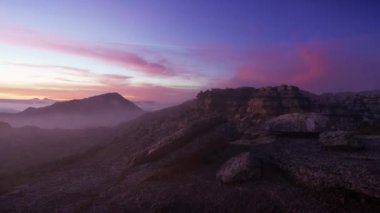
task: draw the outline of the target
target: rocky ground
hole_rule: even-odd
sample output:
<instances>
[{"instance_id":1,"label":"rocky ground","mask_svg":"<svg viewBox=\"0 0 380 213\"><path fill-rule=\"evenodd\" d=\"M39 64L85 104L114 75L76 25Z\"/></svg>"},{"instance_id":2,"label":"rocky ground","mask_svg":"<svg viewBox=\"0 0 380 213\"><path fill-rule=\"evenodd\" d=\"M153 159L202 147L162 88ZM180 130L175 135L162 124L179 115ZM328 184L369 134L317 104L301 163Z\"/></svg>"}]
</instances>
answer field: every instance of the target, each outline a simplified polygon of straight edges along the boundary
<instances>
[{"instance_id":1,"label":"rocky ground","mask_svg":"<svg viewBox=\"0 0 380 213\"><path fill-rule=\"evenodd\" d=\"M0 212L380 212L380 94L375 92L315 95L291 86L285 86L262 88L218 89L199 93L196 99L178 106L146 114L121 126L113 141L55 165L42 167L0 195Z\"/></svg>"}]
</instances>

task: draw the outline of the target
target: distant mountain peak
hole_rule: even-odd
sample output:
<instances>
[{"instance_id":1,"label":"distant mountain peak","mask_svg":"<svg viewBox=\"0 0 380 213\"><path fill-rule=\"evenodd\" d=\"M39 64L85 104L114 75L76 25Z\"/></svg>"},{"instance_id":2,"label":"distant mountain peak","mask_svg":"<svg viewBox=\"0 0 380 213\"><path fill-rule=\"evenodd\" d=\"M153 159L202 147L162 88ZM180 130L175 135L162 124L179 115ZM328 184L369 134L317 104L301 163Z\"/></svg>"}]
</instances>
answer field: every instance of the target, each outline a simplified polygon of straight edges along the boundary
<instances>
[{"instance_id":1,"label":"distant mountain peak","mask_svg":"<svg viewBox=\"0 0 380 213\"><path fill-rule=\"evenodd\" d=\"M52 105L42 108L36 110L39 111L56 111L68 113L72 112L79 113L77 112L84 113L96 113L104 111L117 110L141 111L143 111L137 105L130 101L126 99L118 93L106 93L82 99L78 99L67 101L57 102Z\"/></svg>"},{"instance_id":2,"label":"distant mountain peak","mask_svg":"<svg viewBox=\"0 0 380 213\"><path fill-rule=\"evenodd\" d=\"M120 94L116 92L112 92L110 93L106 93L90 97L88 98L108 98L121 99L128 100L126 99Z\"/></svg>"},{"instance_id":3,"label":"distant mountain peak","mask_svg":"<svg viewBox=\"0 0 380 213\"><path fill-rule=\"evenodd\" d=\"M88 102L98 102L98 104L104 103L103 104L114 102L127 103L133 105L134 105L134 103L123 97L121 94L117 93L104 93L106 94L102 94L81 99L71 100L73 101ZM67 102L72 102L70 101L64 101ZM59 103L63 103L65 102L61 102ZM136 104L135 106L137 107Z\"/></svg>"},{"instance_id":4,"label":"distant mountain peak","mask_svg":"<svg viewBox=\"0 0 380 213\"><path fill-rule=\"evenodd\" d=\"M103 126L112 126L132 119L142 114L144 111L134 103L126 99L121 95L117 93L108 93L86 98L66 101L56 102L53 104L45 107L37 108L30 107L20 113L16 113L5 118L2 119L14 126L21 126L32 125L44 128L83 128Z\"/></svg>"}]
</instances>

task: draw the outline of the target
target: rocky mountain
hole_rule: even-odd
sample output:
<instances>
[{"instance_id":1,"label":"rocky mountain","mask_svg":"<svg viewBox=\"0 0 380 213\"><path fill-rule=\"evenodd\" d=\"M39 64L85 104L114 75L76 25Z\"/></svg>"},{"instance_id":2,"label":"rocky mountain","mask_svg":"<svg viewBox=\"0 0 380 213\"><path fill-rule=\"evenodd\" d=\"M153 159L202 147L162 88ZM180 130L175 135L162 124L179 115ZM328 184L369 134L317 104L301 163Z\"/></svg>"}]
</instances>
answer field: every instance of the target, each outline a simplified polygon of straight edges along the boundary
<instances>
[{"instance_id":1,"label":"rocky mountain","mask_svg":"<svg viewBox=\"0 0 380 213\"><path fill-rule=\"evenodd\" d=\"M89 128L103 126L113 126L118 124L135 118L143 113L143 110L136 105L119 94L115 93L109 93L101 95L78 100L65 101L61 102L57 102L49 106L38 108L29 108L19 113L13 114L0 114L0 120L4 121L15 127L30 126L35 126L43 128L62 128L66 129Z\"/></svg>"},{"instance_id":2,"label":"rocky mountain","mask_svg":"<svg viewBox=\"0 0 380 213\"><path fill-rule=\"evenodd\" d=\"M145 114L118 127L117 134L107 145L50 168L36 168L33 174L3 191L0 197L0 212L26 212L32 210L38 212L172 212L380 212L380 136L379 119L380 97L370 93L333 94L315 95L291 86L284 86L259 88L217 89L200 92L197 98L177 106ZM13 179L20 174L3 177L2 181Z\"/></svg>"}]
</instances>

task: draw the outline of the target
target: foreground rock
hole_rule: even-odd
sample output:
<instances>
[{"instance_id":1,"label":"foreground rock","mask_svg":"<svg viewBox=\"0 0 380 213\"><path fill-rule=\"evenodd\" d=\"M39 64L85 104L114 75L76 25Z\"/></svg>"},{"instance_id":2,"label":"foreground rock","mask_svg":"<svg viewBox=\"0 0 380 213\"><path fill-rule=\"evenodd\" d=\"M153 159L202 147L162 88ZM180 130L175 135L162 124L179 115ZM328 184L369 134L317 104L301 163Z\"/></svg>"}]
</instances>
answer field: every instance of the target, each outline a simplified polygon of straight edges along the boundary
<instances>
[{"instance_id":1,"label":"foreground rock","mask_svg":"<svg viewBox=\"0 0 380 213\"><path fill-rule=\"evenodd\" d=\"M320 139L319 140L320 142L325 148L335 150L359 150L364 148L362 143L357 139L353 133L345 131L334 131L330 132L325 132L320 135Z\"/></svg>"},{"instance_id":2,"label":"foreground rock","mask_svg":"<svg viewBox=\"0 0 380 213\"><path fill-rule=\"evenodd\" d=\"M286 114L273 118L266 122L266 130L273 133L284 134L317 134L328 129L329 127L329 119L325 116L315 113L292 113L290 114Z\"/></svg>"},{"instance_id":3,"label":"foreground rock","mask_svg":"<svg viewBox=\"0 0 380 213\"><path fill-rule=\"evenodd\" d=\"M282 169L297 182L303 186L318 190L343 190L347 192L352 192L374 198L380 198L380 140L368 140L362 143L368 148L359 152L330 152L320 148L320 143L315 139L291 138L293 139L284 139L283 143L273 144L268 144L268 149L258 149L258 153L265 153L269 155L272 162Z\"/></svg>"},{"instance_id":4,"label":"foreground rock","mask_svg":"<svg viewBox=\"0 0 380 213\"><path fill-rule=\"evenodd\" d=\"M242 182L261 177L261 165L259 161L252 156L249 152L246 152L232 158L225 163L217 173L216 178L223 183L231 183Z\"/></svg>"}]
</instances>

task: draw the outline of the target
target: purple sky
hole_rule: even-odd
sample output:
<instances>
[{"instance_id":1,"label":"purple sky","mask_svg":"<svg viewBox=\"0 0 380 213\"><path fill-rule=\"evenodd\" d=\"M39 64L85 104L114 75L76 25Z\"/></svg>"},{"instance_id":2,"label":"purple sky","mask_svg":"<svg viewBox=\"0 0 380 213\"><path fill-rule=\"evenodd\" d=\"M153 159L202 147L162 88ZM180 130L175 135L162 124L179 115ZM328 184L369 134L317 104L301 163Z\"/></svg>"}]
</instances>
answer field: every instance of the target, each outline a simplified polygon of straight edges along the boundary
<instances>
[{"instance_id":1,"label":"purple sky","mask_svg":"<svg viewBox=\"0 0 380 213\"><path fill-rule=\"evenodd\" d=\"M72 0L58 1L36 0L1 0L0 6L0 98L38 98L65 99L80 98L107 92L117 92L134 101L155 101L163 103L177 103L193 97L200 90L215 87L263 86L281 84L292 84L315 93L380 89L380 2L373 0L361 1L339 0L334 1L280 0L188 0Z\"/></svg>"}]
</instances>

